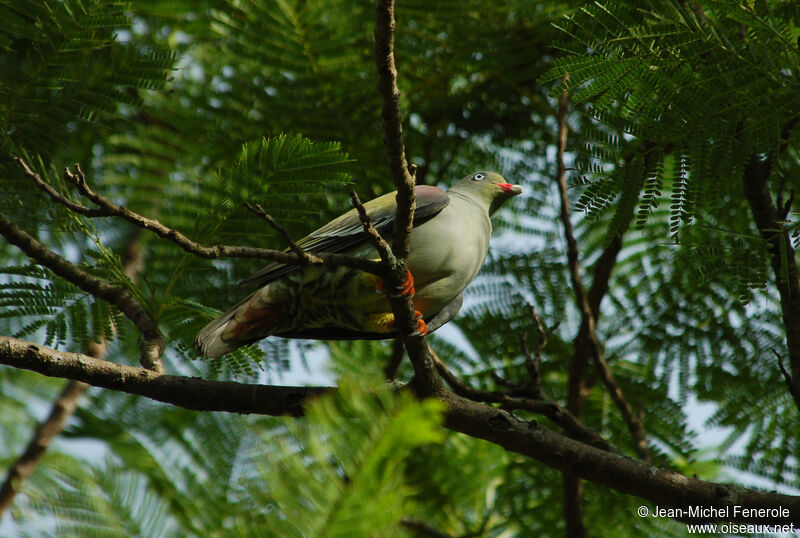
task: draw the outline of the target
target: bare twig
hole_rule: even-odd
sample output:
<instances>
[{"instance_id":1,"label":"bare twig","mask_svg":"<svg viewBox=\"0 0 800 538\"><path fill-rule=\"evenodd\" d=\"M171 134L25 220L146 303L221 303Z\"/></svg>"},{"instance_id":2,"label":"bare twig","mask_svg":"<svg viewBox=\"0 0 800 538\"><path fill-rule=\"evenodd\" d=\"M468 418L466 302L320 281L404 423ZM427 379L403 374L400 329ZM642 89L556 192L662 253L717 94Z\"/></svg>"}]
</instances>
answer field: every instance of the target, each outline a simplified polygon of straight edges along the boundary
<instances>
[{"instance_id":1,"label":"bare twig","mask_svg":"<svg viewBox=\"0 0 800 538\"><path fill-rule=\"evenodd\" d=\"M651 461L643 425L626 400L605 359L600 342L597 338L595 318L580 276L577 243L575 239L569 213L570 209L566 183L566 168L564 159L568 130L566 120L568 109L567 93L565 91L559 99L558 118L559 129L557 158L558 162L558 173L556 181L558 186L561 203L560 214L567 244L567 257L572 285L576 295L576 303L581 312L583 322L587 328L587 336L599 375L627 425L634 440L634 447L638 455L646 461Z\"/></svg>"},{"instance_id":2,"label":"bare twig","mask_svg":"<svg viewBox=\"0 0 800 538\"><path fill-rule=\"evenodd\" d=\"M568 436L604 450L611 450L610 444L597 433L583 425L570 413L556 402L540 393L539 398L530 398L514 396L500 392L476 389L461 380L450 371L434 351L430 350L440 375L457 395L476 401L501 404L501 408L509 411L516 410L523 410L548 417L564 429Z\"/></svg>"},{"instance_id":3,"label":"bare twig","mask_svg":"<svg viewBox=\"0 0 800 538\"><path fill-rule=\"evenodd\" d=\"M780 296L782 315L786 333L790 374L786 381L790 383L790 392L799 410L800 408L800 271L787 229L781 222L783 218L780 212L785 212L787 208L777 208L768 189L768 181L772 172L772 160L761 160L755 153L746 165L743 176L744 190L756 225L769 250L771 266L775 277L775 283ZM784 136L784 140L788 139L788 131Z\"/></svg>"},{"instance_id":4,"label":"bare twig","mask_svg":"<svg viewBox=\"0 0 800 538\"><path fill-rule=\"evenodd\" d=\"M236 258L262 259L292 265L304 265L308 260L294 252L290 252L252 247L224 245L206 246L192 240L180 232L165 225L158 220L146 217L116 204L91 189L79 165L75 165L75 172L69 169L65 169L64 176L65 180L75 185L79 193L97 205L98 209L89 209L71 202L53 190L18 157L14 158L31 179L57 202L78 213L87 216L112 216L124 219L138 227L152 232L164 239L171 241L187 252L203 259ZM380 264L372 260L336 253L319 253L309 263L326 265L334 267L344 266L375 274L380 273Z\"/></svg>"},{"instance_id":5,"label":"bare twig","mask_svg":"<svg viewBox=\"0 0 800 538\"><path fill-rule=\"evenodd\" d=\"M260 204L256 204L244 203L247 208L270 224L284 239L290 248L305 264L320 265L324 263L322 259L315 255L306 251L296 244L286 229L281 225L270 215L266 213Z\"/></svg>"},{"instance_id":6,"label":"bare twig","mask_svg":"<svg viewBox=\"0 0 800 538\"><path fill-rule=\"evenodd\" d=\"M359 198L355 190L351 190L350 193L352 203L358 214L364 230L371 242L378 252L389 272L397 266L398 262L387 242L383 238L375 228L365 208Z\"/></svg>"},{"instance_id":7,"label":"bare twig","mask_svg":"<svg viewBox=\"0 0 800 538\"><path fill-rule=\"evenodd\" d=\"M28 163L17 155L11 157L23 170L26 176L33 180L36 186L45 192L50 198L74 212L90 218L109 216L113 214L101 208L92 209L73 202L62 195L41 178L39 174L32 170Z\"/></svg>"},{"instance_id":8,"label":"bare twig","mask_svg":"<svg viewBox=\"0 0 800 538\"><path fill-rule=\"evenodd\" d=\"M798 393L798 387L793 381L792 377L790 373L786 368L783 361L783 357L774 349L771 350L776 356L779 368L783 376L790 393L797 404L800 405L800 393Z\"/></svg>"},{"instance_id":9,"label":"bare twig","mask_svg":"<svg viewBox=\"0 0 800 538\"><path fill-rule=\"evenodd\" d=\"M437 374L432 356L423 336L414 334L417 329L417 321L412 297L406 296L397 296L387 293L395 318L395 323L400 333L415 371L415 377L412 385L420 396L431 396L442 393L445 389L442 380ZM386 284L385 290L399 289L404 279L399 277L396 272L397 267L402 267L393 254L388 244L380 235L374 227L364 207L355 191L351 191L351 199L358 213L364 229L373 245L380 254L383 271L381 275ZM404 271L402 277L406 276Z\"/></svg>"},{"instance_id":10,"label":"bare twig","mask_svg":"<svg viewBox=\"0 0 800 538\"><path fill-rule=\"evenodd\" d=\"M384 369L384 374L386 379L393 380L396 378L397 372L402 362L404 354L404 348L401 339L395 339L392 343L392 353L390 356Z\"/></svg>"},{"instance_id":11,"label":"bare twig","mask_svg":"<svg viewBox=\"0 0 800 538\"><path fill-rule=\"evenodd\" d=\"M382 256L385 266L390 266L391 273L384 276L388 289L400 287L406 275L405 259L408 255L410 233L413 227L413 216L415 208L415 179L407 164L402 137L402 121L399 104L400 93L397 86L397 74L394 56L394 33L395 25L393 0L378 0L376 7L376 20L374 54L378 77L378 88L381 95L384 143L393 182L397 190L393 245L392 249L396 257L394 263L390 264L389 259ZM416 318L411 297L389 298L397 325L404 336L403 341L408 351L409 358L415 370L413 385L420 396L432 396L446 390L442 381L438 375L424 337L412 334L416 329Z\"/></svg>"},{"instance_id":12,"label":"bare twig","mask_svg":"<svg viewBox=\"0 0 800 538\"><path fill-rule=\"evenodd\" d=\"M80 396L88 389L89 385L79 381L70 381L53 404L50 414L36 429L24 452L8 470L5 480L0 488L0 520L6 508L8 509L19 490L23 481L30 477L48 448L51 442L63 429L69 417L73 414Z\"/></svg>"},{"instance_id":13,"label":"bare twig","mask_svg":"<svg viewBox=\"0 0 800 538\"><path fill-rule=\"evenodd\" d=\"M408 168L402 136L402 118L399 105L400 94L397 84L397 73L394 54L394 36L395 24L393 0L378 0L376 8L376 21L374 55L378 76L378 88L381 95L384 141L392 178L397 190L397 212L394 228L394 238L392 248L399 259L404 261L408 254L409 237L413 224L413 216L415 205L415 183L413 175Z\"/></svg>"},{"instance_id":14,"label":"bare twig","mask_svg":"<svg viewBox=\"0 0 800 538\"><path fill-rule=\"evenodd\" d=\"M531 316L535 323L539 339L536 350L533 357L529 351L525 334L521 332L519 336L521 347L526 359L525 363L529 376L529 385L535 398L543 395L540 379L540 373L541 355L546 345L551 331L545 330L544 326L533 305L528 303L528 306Z\"/></svg>"}]
</instances>

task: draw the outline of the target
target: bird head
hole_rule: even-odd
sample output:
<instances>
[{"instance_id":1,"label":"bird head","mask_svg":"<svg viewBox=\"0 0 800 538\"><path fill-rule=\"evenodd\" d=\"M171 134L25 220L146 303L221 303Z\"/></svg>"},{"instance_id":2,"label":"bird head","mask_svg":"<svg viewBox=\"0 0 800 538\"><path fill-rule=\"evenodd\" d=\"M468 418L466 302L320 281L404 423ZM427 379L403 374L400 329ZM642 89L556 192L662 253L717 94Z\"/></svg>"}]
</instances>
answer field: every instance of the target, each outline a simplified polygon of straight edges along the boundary
<instances>
[{"instance_id":1,"label":"bird head","mask_svg":"<svg viewBox=\"0 0 800 538\"><path fill-rule=\"evenodd\" d=\"M514 184L508 183L504 177L494 172L476 172L459 180L448 192L462 195L477 203L486 209L491 217L508 199L521 193L522 187Z\"/></svg>"}]
</instances>

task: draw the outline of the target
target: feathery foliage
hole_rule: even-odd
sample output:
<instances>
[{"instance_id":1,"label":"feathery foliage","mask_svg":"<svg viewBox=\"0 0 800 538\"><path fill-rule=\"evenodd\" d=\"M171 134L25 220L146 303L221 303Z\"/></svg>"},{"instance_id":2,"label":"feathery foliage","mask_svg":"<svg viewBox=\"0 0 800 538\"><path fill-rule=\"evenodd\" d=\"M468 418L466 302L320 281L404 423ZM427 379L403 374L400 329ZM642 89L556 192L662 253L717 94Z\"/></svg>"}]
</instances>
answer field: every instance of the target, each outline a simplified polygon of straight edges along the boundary
<instances>
[{"instance_id":1,"label":"feathery foliage","mask_svg":"<svg viewBox=\"0 0 800 538\"><path fill-rule=\"evenodd\" d=\"M0 3L0 211L53 250L109 284L125 287L146 305L166 339L165 366L173 374L289 384L304 374L320 385L340 379L340 395L313 402L305 419L280 419L188 411L93 388L12 509L16 528L47 534L228 536L413 535L414 523L457 536L551 536L563 534L562 491L558 472L482 441L441 431L441 409L374 386L392 350L387 342L308 343L269 339L211 362L199 361L191 343L200 328L248 293L232 285L261 267L263 260L198 260L175 245L117 219L79 217L42 194L8 157L19 153L63 196L88 206L58 170L80 161L92 189L205 245L230 244L282 249L286 246L273 229L243 207L257 202L298 238L350 207L346 192L352 186L364 200L392 189L384 156L372 45L374 5L344 0L136 0L129 2L8 0ZM771 161L770 194L782 206L799 186L798 132L800 14L794 4L724 0L577 3L527 0L412 2L397 5L396 49L406 148L421 182L444 185L478 169L495 169L526 189L494 218L495 235L484 269L468 290L461 314L428 340L452 371L476 388L494 389L527 379L521 332L532 350L539 338L526 304L531 303L552 332L542 357L541 382L545 393L563 404L580 320L569 277L555 187L556 97L571 92L567 156L573 217L584 283L602 288L609 251L618 244L596 328L615 377L634 409L641 409L654 463L708 479L765 480L796 493L800 447L793 432L799 416L774 357L788 355L782 311L765 241L756 228L742 185L748 163ZM0 332L69 351L85 351L92 340L107 339L109 361L136 363L138 332L114 307L79 290L0 240ZM60 388L59 382L4 367L0 372L0 459L7 467L23 449L33 423ZM583 513L593 533L625 536L680 535L684 527L669 520L635 517L638 500L588 484ZM634 454L630 433L591 367L581 420L626 454ZM142 255L137 278L127 278L122 268L132 246ZM800 231L790 210L782 223L797 247ZM397 379L409 380L412 369L404 362ZM517 411L557 429L551 420Z\"/></svg>"}]
</instances>

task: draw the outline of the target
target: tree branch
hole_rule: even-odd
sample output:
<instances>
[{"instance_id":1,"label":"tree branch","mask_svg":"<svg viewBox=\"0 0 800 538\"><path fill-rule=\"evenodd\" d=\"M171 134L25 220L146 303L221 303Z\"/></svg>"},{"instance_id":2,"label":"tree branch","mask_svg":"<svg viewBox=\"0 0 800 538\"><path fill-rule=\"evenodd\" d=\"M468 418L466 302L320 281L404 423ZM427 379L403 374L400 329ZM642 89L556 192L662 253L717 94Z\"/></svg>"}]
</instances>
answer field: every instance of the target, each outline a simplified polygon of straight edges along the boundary
<instances>
[{"instance_id":1,"label":"tree branch","mask_svg":"<svg viewBox=\"0 0 800 538\"><path fill-rule=\"evenodd\" d=\"M413 217L415 206L415 179L407 164L402 136L402 121L399 103L400 93L396 83L397 75L394 54L394 33L395 25L393 0L378 0L376 7L376 19L374 55L378 76L378 88L381 95L384 143L393 182L397 190L393 245L392 249L396 257L395 264L391 266L391 273L384 276L388 289L400 287L406 275L405 259L408 255L410 233L413 227ZM411 297L390 297L390 301L397 325L401 332L415 375L412 385L419 396L429 396L437 394L445 390L443 382L438 375L427 345L423 336L411 335L416 329L416 318ZM383 263L388 264L387 258Z\"/></svg>"},{"instance_id":2,"label":"tree branch","mask_svg":"<svg viewBox=\"0 0 800 538\"><path fill-rule=\"evenodd\" d=\"M245 206L251 211L260 217L273 227L284 239L288 245L290 250L293 251L304 264L319 265L324 263L322 259L315 255L306 251L296 244L286 229L281 225L270 215L266 213L260 204L255 204L245 203Z\"/></svg>"},{"instance_id":3,"label":"tree branch","mask_svg":"<svg viewBox=\"0 0 800 538\"><path fill-rule=\"evenodd\" d=\"M146 310L126 288L109 284L78 267L49 249L0 213L0 234L31 258L81 289L116 306L139 329L143 337L140 342L140 361L143 366L155 372L164 372L160 358L164 348L163 338L158 328Z\"/></svg>"},{"instance_id":4,"label":"tree branch","mask_svg":"<svg viewBox=\"0 0 800 538\"><path fill-rule=\"evenodd\" d=\"M499 392L473 388L453 374L439 358L435 352L430 350L440 375L457 395L475 401L500 404L502 409L509 411L522 410L545 416L563 428L568 436L575 439L604 450L611 450L611 446L608 441L594 431L584 425L570 413L553 400L543 395L536 399L515 396Z\"/></svg>"},{"instance_id":5,"label":"tree branch","mask_svg":"<svg viewBox=\"0 0 800 538\"><path fill-rule=\"evenodd\" d=\"M783 359L779 353L775 349L771 349L776 356L779 369L783 377L789 391L797 404L800 405L800 392L798 392L798 388L793 382L792 376L783 363Z\"/></svg>"},{"instance_id":6,"label":"tree branch","mask_svg":"<svg viewBox=\"0 0 800 538\"><path fill-rule=\"evenodd\" d=\"M352 203L358 214L363 228L373 246L377 251L381 259L385 274L391 274L393 270L399 263L390 247L373 225L370 218L357 193L354 189L350 193Z\"/></svg>"},{"instance_id":7,"label":"tree branch","mask_svg":"<svg viewBox=\"0 0 800 538\"><path fill-rule=\"evenodd\" d=\"M374 55L378 76L378 88L381 95L384 141L392 178L397 191L397 214L395 219L393 249L399 259L404 261L408 254L409 237L413 224L413 216L415 205L415 181L408 168L402 136L402 118L399 105L400 93L396 83L397 73L394 55L394 36L395 24L393 0L378 0L376 8L376 21Z\"/></svg>"},{"instance_id":8,"label":"tree branch","mask_svg":"<svg viewBox=\"0 0 800 538\"><path fill-rule=\"evenodd\" d=\"M587 479L621 492L643 498L661 506L685 508L691 505L781 509L789 510L789 517L759 517L758 522L800 522L800 497L754 490L726 484L707 482L695 479L633 459L611 453L559 434L536 422L521 420L507 412L446 392L439 396L447 405L445 426L452 430L482 439L541 462L557 470ZM29 369L50 376L77 379L93 385L138 395L190 409L273 415L302 415L304 402L308 399L336 389L324 387L289 387L254 385L160 374L141 368L121 365L79 354L58 351L0 335L0 363L19 368ZM724 521L746 521L743 515L731 512Z\"/></svg>"},{"instance_id":9,"label":"tree branch","mask_svg":"<svg viewBox=\"0 0 800 538\"><path fill-rule=\"evenodd\" d=\"M213 381L196 378L168 375L136 367L122 365L88 356L84 354L58 351L10 337L0 335L0 364L31 370L52 377L59 377L77 380L96 386L142 396L188 409L202 411L223 411L280 416L286 415L299 416L303 414L302 404L307 399L332 390L326 387L298 387L246 384L224 381Z\"/></svg>"},{"instance_id":10,"label":"tree branch","mask_svg":"<svg viewBox=\"0 0 800 538\"><path fill-rule=\"evenodd\" d=\"M81 215L91 218L109 216L113 214L101 208L92 209L73 202L62 195L46 182L29 166L27 162L17 155L13 155L12 159L22 168L25 175L32 179L36 186L47 194L54 201Z\"/></svg>"},{"instance_id":11,"label":"tree branch","mask_svg":"<svg viewBox=\"0 0 800 538\"><path fill-rule=\"evenodd\" d=\"M425 341L424 336L414 334L417 329L417 321L412 297L387 293L395 318L395 322L406 348L415 371L415 377L412 385L419 396L432 396L440 393L445 390L443 383L436 371L430 349ZM402 280L398 279L393 269L399 265L389 245L380 235L374 227L364 207L355 191L351 191L352 202L358 213L365 232L380 255L383 269L382 276L385 282L385 290L398 289L402 287Z\"/></svg>"},{"instance_id":12,"label":"tree branch","mask_svg":"<svg viewBox=\"0 0 800 538\"><path fill-rule=\"evenodd\" d=\"M530 457L566 474L587 479L620 492L646 499L659 506L686 509L690 506L736 506L788 511L788 517L770 516L748 519L730 509L728 517L709 516L706 520L744 521L761 523L772 522L800 522L800 497L749 489L727 484L708 482L688 477L666 469L655 467L645 462L619 455L590 446L559 434L534 421L524 421L503 410L499 410L455 395L445 397L448 408L445 423L446 428L474 437L484 439L511 451Z\"/></svg>"},{"instance_id":13,"label":"tree branch","mask_svg":"<svg viewBox=\"0 0 800 538\"><path fill-rule=\"evenodd\" d=\"M307 263L318 265L328 265L334 267L344 266L364 271L373 274L380 274L380 264L372 260L336 253L321 253L308 258L295 252L289 252L251 247L224 245L206 246L192 240L180 232L165 225L158 220L146 217L112 202L107 198L97 193L90 188L79 165L75 165L75 172L65 168L64 176L67 181L73 184L82 195L97 205L99 209L89 209L67 200L48 185L20 158L15 156L15 160L23 169L28 177L57 202L77 213L89 217L102 217L111 216L124 219L138 227L152 232L162 238L172 242L187 252L203 259L236 258L262 259L292 265L303 265Z\"/></svg>"},{"instance_id":14,"label":"tree branch","mask_svg":"<svg viewBox=\"0 0 800 538\"><path fill-rule=\"evenodd\" d=\"M744 189L755 223L762 237L767 244L771 259L770 260L781 302L782 315L785 328L791 374L788 380L790 384L790 393L800 410L800 274L796 260L796 254L791 244L789 235L782 223L783 218L773 201L767 185L772 169L771 160L761 160L754 154L745 168L743 177Z\"/></svg>"},{"instance_id":15,"label":"tree branch","mask_svg":"<svg viewBox=\"0 0 800 538\"><path fill-rule=\"evenodd\" d=\"M392 352L384 368L384 375L386 379L391 380L395 379L404 355L404 348L400 339L395 339L392 343Z\"/></svg>"},{"instance_id":16,"label":"tree branch","mask_svg":"<svg viewBox=\"0 0 800 538\"><path fill-rule=\"evenodd\" d=\"M596 334L596 321L580 276L577 245L569 215L570 208L566 184L566 168L564 160L568 130L566 120L568 109L567 93L563 92L559 100L558 119L559 129L557 158L558 162L557 182L561 203L560 215L564 229L567 246L567 256L571 280L576 297L576 303L582 314L582 323L586 325L586 333L599 375L614 402L620 411L634 440L634 447L638 455L646 461L651 461L643 426L639 418L625 399L622 391L605 360L601 345Z\"/></svg>"},{"instance_id":17,"label":"tree branch","mask_svg":"<svg viewBox=\"0 0 800 538\"><path fill-rule=\"evenodd\" d=\"M69 381L59 396L54 402L48 418L37 427L25 450L9 469L5 480L0 488L0 520L5 510L9 508L21 487L21 483L32 475L40 460L47 450L53 438L60 434L70 416L74 413L79 398L87 390L90 385L79 381Z\"/></svg>"},{"instance_id":18,"label":"tree branch","mask_svg":"<svg viewBox=\"0 0 800 538\"><path fill-rule=\"evenodd\" d=\"M80 381L70 380L59 397L54 401L48 418L37 427L24 452L9 468L5 481L0 489L0 519L2 519L2 514L10 505L16 495L20 491L22 482L31 476L54 438L62 432L70 416L74 414L80 397L91 385ZM140 230L136 230L123 253L123 272L134 282L142 264L143 252L139 244ZM98 359L104 359L108 350L108 343L102 335L99 340L90 342L87 347L87 354Z\"/></svg>"}]
</instances>

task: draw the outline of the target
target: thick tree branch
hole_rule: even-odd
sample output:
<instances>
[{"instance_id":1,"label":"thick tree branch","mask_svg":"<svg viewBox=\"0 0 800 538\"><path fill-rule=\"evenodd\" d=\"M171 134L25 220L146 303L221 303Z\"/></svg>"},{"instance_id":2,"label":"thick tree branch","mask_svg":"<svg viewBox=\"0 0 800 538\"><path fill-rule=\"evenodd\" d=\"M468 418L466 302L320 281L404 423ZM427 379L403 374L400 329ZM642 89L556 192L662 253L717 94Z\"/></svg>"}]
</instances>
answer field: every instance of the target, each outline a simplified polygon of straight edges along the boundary
<instances>
[{"instance_id":1,"label":"thick tree branch","mask_svg":"<svg viewBox=\"0 0 800 538\"><path fill-rule=\"evenodd\" d=\"M790 237L783 224L784 219L773 201L768 188L768 181L771 174L772 165L770 160L760 160L757 155L752 155L745 169L743 179L745 193L756 225L762 238L766 241L770 254L770 260L781 302L782 315L786 333L791 374L789 380L790 392L800 410L800 274L796 260L796 254L791 244Z\"/></svg>"},{"instance_id":2,"label":"thick tree branch","mask_svg":"<svg viewBox=\"0 0 800 538\"><path fill-rule=\"evenodd\" d=\"M448 406L445 424L449 429L488 441L541 462L557 470L587 479L621 492L643 498L662 507L715 506L738 506L750 508L783 508L789 511L789 517L758 517L757 522L800 522L800 497L754 490L731 485L698 480L633 459L614 454L559 434L534 421L523 421L504 411L445 392L439 396ZM285 387L244 384L158 374L142 368L130 367L92 358L82 354L61 352L12 338L0 336L0 363L15 367L29 369L46 375L80 380L97 386L139 395L190 409L273 415L302 415L304 401L335 389L322 387ZM748 521L744 516L733 514L724 521Z\"/></svg>"},{"instance_id":3,"label":"thick tree branch","mask_svg":"<svg viewBox=\"0 0 800 538\"><path fill-rule=\"evenodd\" d=\"M22 167L28 177L57 202L77 213L89 217L104 217L111 216L124 219L138 227L152 232L164 239L171 241L187 252L203 259L236 258L245 258L262 259L292 265L303 265L307 263L318 265L327 265L335 267L344 266L375 274L380 273L380 264L372 260L336 253L326 253L304 256L296 252L289 252L252 247L223 245L206 246L192 240L180 232L165 225L158 220L146 217L112 202L107 198L97 193L90 188L79 165L75 165L76 172L66 169L64 175L65 179L74 185L82 195L97 205L99 209L89 209L67 200L48 185L19 157L15 157L16 162Z\"/></svg>"},{"instance_id":4,"label":"thick tree branch","mask_svg":"<svg viewBox=\"0 0 800 538\"><path fill-rule=\"evenodd\" d=\"M729 510L731 516L717 519L752 523L781 522L800 522L800 497L749 489L727 484L708 482L688 477L669 470L655 467L643 461L622 456L590 446L557 433L534 421L523 421L506 412L454 395L444 398L448 406L445 424L449 429L492 442L508 450L530 457L566 474L587 479L620 492L640 497L662 507L674 507L686 509L690 506L734 506L788 510L788 517L764 517L748 519Z\"/></svg>"},{"instance_id":5,"label":"thick tree branch","mask_svg":"<svg viewBox=\"0 0 800 538\"><path fill-rule=\"evenodd\" d=\"M566 168L564 159L567 137L567 130L566 118L568 110L568 99L565 91L559 100L558 119L559 129L557 158L558 162L557 181L561 203L560 214L567 244L567 256L571 281L576 297L576 303L581 312L582 322L587 328L586 333L599 375L614 402L620 411L634 439L634 447L638 455L646 461L651 460L643 426L640 420L626 400L606 361L599 341L596 334L596 319L591 307L580 275L577 244L570 219L570 208L566 183Z\"/></svg>"},{"instance_id":6,"label":"thick tree branch","mask_svg":"<svg viewBox=\"0 0 800 538\"><path fill-rule=\"evenodd\" d=\"M83 270L49 249L0 213L0 234L31 258L81 289L116 306L139 329L143 337L140 342L140 362L144 367L157 372L163 372L160 358L164 348L163 338L158 328L144 307L134 297L127 288L111 285Z\"/></svg>"},{"instance_id":7,"label":"thick tree branch","mask_svg":"<svg viewBox=\"0 0 800 538\"><path fill-rule=\"evenodd\" d=\"M295 387L256 385L224 381L214 381L162 374L141 368L128 366L94 358L84 354L58 351L6 336L0 336L0 364L31 370L52 377L59 377L77 380L96 386L138 395L193 410L204 411L223 411L280 416L286 415L299 416L303 414L302 404L307 399L324 393L333 389L324 387Z\"/></svg>"}]
</instances>

